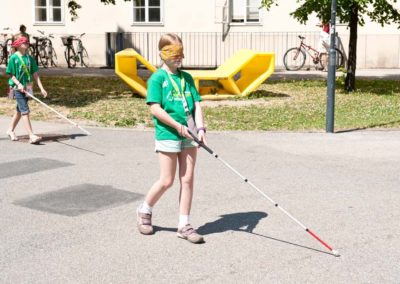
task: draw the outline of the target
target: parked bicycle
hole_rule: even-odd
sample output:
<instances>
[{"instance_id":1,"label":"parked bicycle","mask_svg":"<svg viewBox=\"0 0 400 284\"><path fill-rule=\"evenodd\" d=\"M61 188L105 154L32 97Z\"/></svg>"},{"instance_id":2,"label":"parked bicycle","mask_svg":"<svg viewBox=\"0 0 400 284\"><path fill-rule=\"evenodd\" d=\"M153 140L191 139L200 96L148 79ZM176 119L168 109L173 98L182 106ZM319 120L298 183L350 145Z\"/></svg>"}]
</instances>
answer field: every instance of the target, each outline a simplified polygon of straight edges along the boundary
<instances>
[{"instance_id":1,"label":"parked bicycle","mask_svg":"<svg viewBox=\"0 0 400 284\"><path fill-rule=\"evenodd\" d=\"M83 45L81 38L86 34L82 33L79 37L73 36L69 36L63 37L61 38L63 43L65 47L64 55L69 68L75 68L77 63L81 62L80 63L82 67L89 67L89 58L88 53L86 49Z\"/></svg>"},{"instance_id":2,"label":"parked bicycle","mask_svg":"<svg viewBox=\"0 0 400 284\"><path fill-rule=\"evenodd\" d=\"M317 69L322 69L320 70L326 69L327 66L325 66L329 60L321 60L321 57L325 54L320 52L316 49L304 43L305 37L298 35L301 41L299 46L288 49L284 55L283 60L286 70L292 71L296 71L300 69L304 66L306 59L306 51L311 58ZM335 48L336 54L336 68L344 67L344 57L342 52L337 48Z\"/></svg>"},{"instance_id":3,"label":"parked bicycle","mask_svg":"<svg viewBox=\"0 0 400 284\"><path fill-rule=\"evenodd\" d=\"M38 37L34 35L33 40L34 38L35 42L30 44L29 52L36 60L39 63L45 68L50 66L57 67L58 62L57 55L53 46L51 39L55 39L54 38L53 34L49 34L47 37L43 31L37 30L42 35Z\"/></svg>"},{"instance_id":4,"label":"parked bicycle","mask_svg":"<svg viewBox=\"0 0 400 284\"><path fill-rule=\"evenodd\" d=\"M2 38L0 41L0 65L4 62L5 65L9 64L8 63L9 58L12 54L12 30L9 28L5 28L2 30L7 31L9 31L9 33L3 33L0 35Z\"/></svg>"}]
</instances>

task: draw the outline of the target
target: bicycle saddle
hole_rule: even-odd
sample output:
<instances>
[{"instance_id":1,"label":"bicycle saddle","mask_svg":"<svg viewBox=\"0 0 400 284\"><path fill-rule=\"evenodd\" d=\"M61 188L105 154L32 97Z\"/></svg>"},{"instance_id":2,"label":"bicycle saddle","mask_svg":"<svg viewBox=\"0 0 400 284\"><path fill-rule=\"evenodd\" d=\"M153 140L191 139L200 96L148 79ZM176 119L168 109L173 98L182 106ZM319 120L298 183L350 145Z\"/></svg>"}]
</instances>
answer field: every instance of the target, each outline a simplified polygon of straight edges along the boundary
<instances>
[{"instance_id":1,"label":"bicycle saddle","mask_svg":"<svg viewBox=\"0 0 400 284\"><path fill-rule=\"evenodd\" d=\"M298 37L302 40L306 39L305 38L304 36L299 35Z\"/></svg>"}]
</instances>

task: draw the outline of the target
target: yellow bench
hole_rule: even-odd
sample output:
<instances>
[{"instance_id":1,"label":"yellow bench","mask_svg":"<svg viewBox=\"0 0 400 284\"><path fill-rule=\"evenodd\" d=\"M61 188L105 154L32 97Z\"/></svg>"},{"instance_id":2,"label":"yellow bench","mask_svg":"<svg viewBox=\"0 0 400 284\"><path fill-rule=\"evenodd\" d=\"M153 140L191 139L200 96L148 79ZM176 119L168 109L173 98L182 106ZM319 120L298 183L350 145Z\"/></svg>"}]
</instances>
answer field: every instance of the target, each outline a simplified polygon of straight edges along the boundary
<instances>
[{"instance_id":1,"label":"yellow bench","mask_svg":"<svg viewBox=\"0 0 400 284\"><path fill-rule=\"evenodd\" d=\"M196 86L203 99L225 99L240 96L247 96L266 80L274 71L275 59L274 53L258 52L246 49L242 49L237 52L220 66L215 70L187 70L193 77ZM145 81L137 75L137 61L141 62L149 71L153 72L157 69L133 49L126 49L117 53L115 57L115 73L134 90L144 97L146 97L147 86ZM201 81L210 81L213 86L201 86Z\"/></svg>"},{"instance_id":2,"label":"yellow bench","mask_svg":"<svg viewBox=\"0 0 400 284\"><path fill-rule=\"evenodd\" d=\"M225 99L230 97L243 96L247 96L266 80L274 71L275 61L274 53L258 52L246 49L243 49L238 51L215 70L187 70L193 77L197 88L204 99ZM213 81L216 86L206 87L202 87L200 83L202 81Z\"/></svg>"},{"instance_id":3,"label":"yellow bench","mask_svg":"<svg viewBox=\"0 0 400 284\"><path fill-rule=\"evenodd\" d=\"M158 69L150 63L132 48L128 48L115 54L115 72L126 84L140 95L146 98L147 94L147 85L146 81L138 75L137 69L138 61L144 65L147 69L153 73Z\"/></svg>"}]
</instances>

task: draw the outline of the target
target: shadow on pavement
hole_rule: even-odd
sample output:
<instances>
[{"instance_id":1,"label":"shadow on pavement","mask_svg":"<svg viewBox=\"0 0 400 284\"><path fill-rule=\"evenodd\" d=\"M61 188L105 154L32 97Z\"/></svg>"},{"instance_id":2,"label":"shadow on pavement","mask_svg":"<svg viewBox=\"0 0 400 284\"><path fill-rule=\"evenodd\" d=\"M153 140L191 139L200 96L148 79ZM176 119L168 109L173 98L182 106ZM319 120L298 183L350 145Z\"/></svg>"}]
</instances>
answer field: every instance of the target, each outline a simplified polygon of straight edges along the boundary
<instances>
[{"instance_id":1,"label":"shadow on pavement","mask_svg":"<svg viewBox=\"0 0 400 284\"><path fill-rule=\"evenodd\" d=\"M203 235L207 235L216 233L220 233L228 231L234 231L248 233L271 240L277 241L283 243L307 249L326 254L336 256L332 253L316 249L302 245L279 239L260 234L253 232L260 220L268 216L268 214L264 212L255 211L253 212L247 212L228 214L219 216L222 217L215 221L206 224L202 226L197 229L198 233Z\"/></svg>"},{"instance_id":2,"label":"shadow on pavement","mask_svg":"<svg viewBox=\"0 0 400 284\"><path fill-rule=\"evenodd\" d=\"M86 137L89 135L83 134L71 134L67 135L63 134L37 134L37 135L42 137L42 140L37 144L35 145L42 145L48 144L45 142L54 142L82 151L94 154L100 156L105 156L105 154L101 153L81 147L80 147L63 142L64 141L73 140L80 137ZM29 142L29 138L28 134L23 136L19 136L19 141L17 142L27 143Z\"/></svg>"},{"instance_id":3,"label":"shadow on pavement","mask_svg":"<svg viewBox=\"0 0 400 284\"><path fill-rule=\"evenodd\" d=\"M88 135L84 134L71 134L67 135L63 134L37 134L37 135L42 137L42 140L39 142L57 142L61 141L72 140L78 137L83 137ZM29 136L27 135L21 135L23 136L18 136L19 140L19 142L28 143L29 141Z\"/></svg>"},{"instance_id":4,"label":"shadow on pavement","mask_svg":"<svg viewBox=\"0 0 400 284\"><path fill-rule=\"evenodd\" d=\"M349 129L344 129L336 131L334 132L338 134L342 133L345 133L359 131L365 130L369 129L370 130L374 128L384 127L387 126L398 123L400 122L400 120L393 120L395 121L391 121L384 123L376 124L372 124L365 127L361 127ZM384 130L388 130L390 129L386 129Z\"/></svg>"},{"instance_id":5,"label":"shadow on pavement","mask_svg":"<svg viewBox=\"0 0 400 284\"><path fill-rule=\"evenodd\" d=\"M229 214L221 215L221 218L215 221L207 223L200 227L196 230L201 234L206 235L216 233L220 233L228 231L242 231L252 233L255 228L260 220L268 216L268 213L255 211L253 212L246 212Z\"/></svg>"}]
</instances>

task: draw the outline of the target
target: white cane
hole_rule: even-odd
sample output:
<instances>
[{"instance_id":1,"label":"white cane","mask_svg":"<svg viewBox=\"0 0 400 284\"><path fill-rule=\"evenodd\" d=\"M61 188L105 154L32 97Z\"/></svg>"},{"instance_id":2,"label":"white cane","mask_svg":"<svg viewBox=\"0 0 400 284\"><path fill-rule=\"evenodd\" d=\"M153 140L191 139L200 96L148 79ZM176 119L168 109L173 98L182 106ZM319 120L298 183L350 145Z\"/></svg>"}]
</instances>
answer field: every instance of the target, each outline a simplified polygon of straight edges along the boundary
<instances>
[{"instance_id":1,"label":"white cane","mask_svg":"<svg viewBox=\"0 0 400 284\"><path fill-rule=\"evenodd\" d=\"M40 100L36 98L33 94L30 93L25 91L26 96L27 95L44 106L52 111L62 118L66 120L73 125L77 127L88 135L92 135L92 134L80 126L76 123L72 121L57 111Z\"/></svg>"}]
</instances>

